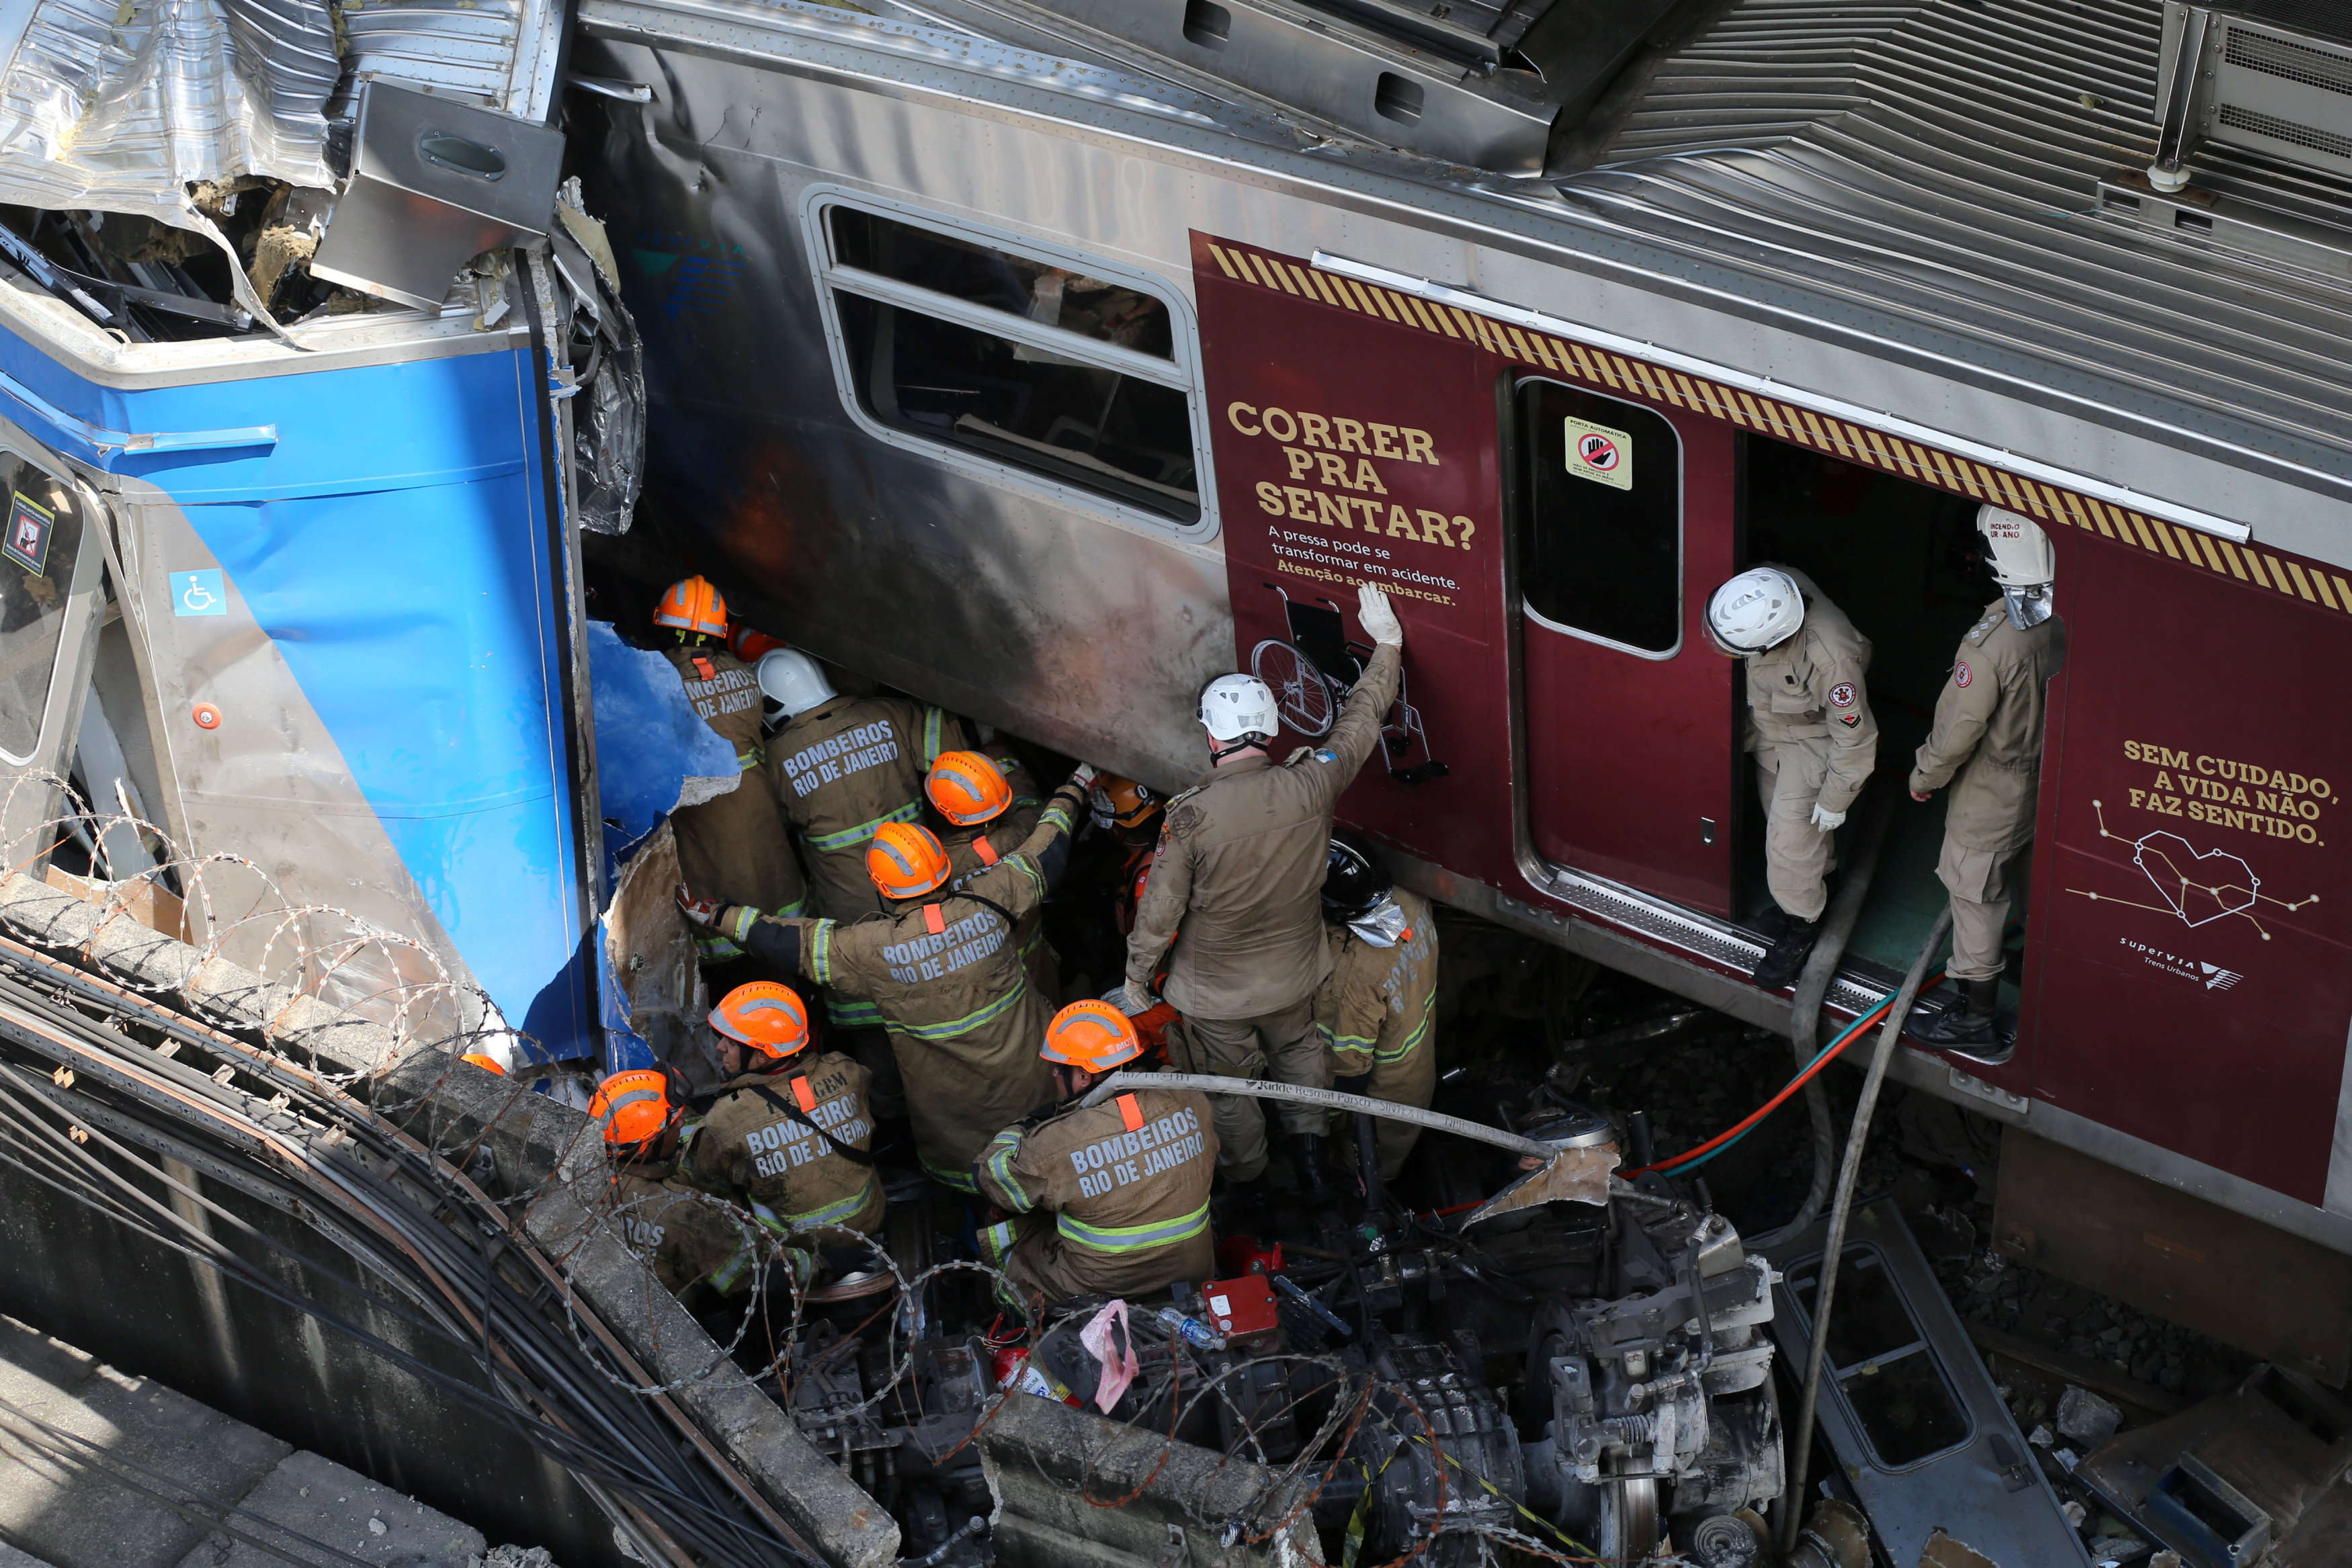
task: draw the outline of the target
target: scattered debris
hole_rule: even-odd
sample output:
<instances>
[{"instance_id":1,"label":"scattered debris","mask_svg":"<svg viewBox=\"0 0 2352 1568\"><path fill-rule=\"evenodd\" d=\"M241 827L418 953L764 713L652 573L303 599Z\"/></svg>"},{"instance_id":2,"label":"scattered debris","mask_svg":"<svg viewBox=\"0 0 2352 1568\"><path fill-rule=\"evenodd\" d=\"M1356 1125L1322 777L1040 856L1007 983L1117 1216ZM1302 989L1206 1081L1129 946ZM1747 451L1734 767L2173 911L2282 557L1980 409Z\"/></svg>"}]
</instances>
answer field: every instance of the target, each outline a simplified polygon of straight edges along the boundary
<instances>
[{"instance_id":1,"label":"scattered debris","mask_svg":"<svg viewBox=\"0 0 2352 1568\"><path fill-rule=\"evenodd\" d=\"M2057 1430L2063 1435L2093 1448L2115 1434L2122 1421L2122 1412L2114 1403L2077 1387L2068 1386L2061 1397L2057 1412Z\"/></svg>"}]
</instances>

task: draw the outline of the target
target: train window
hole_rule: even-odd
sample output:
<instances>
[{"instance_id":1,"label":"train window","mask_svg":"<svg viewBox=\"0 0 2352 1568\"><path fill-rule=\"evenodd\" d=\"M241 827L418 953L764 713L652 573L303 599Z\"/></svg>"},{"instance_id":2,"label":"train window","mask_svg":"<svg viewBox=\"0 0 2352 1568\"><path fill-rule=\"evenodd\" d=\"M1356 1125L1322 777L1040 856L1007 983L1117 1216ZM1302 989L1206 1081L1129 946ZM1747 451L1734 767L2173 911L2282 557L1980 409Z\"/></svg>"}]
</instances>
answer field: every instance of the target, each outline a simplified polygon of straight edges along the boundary
<instances>
[{"instance_id":1,"label":"train window","mask_svg":"<svg viewBox=\"0 0 2352 1568\"><path fill-rule=\"evenodd\" d=\"M1129 285L1089 277L1073 269L856 208L836 204L828 211L833 253L839 264L1165 359L1173 359L1173 337L1169 308L1163 302Z\"/></svg>"},{"instance_id":2,"label":"train window","mask_svg":"<svg viewBox=\"0 0 2352 1568\"><path fill-rule=\"evenodd\" d=\"M1856 1423L1881 1465L1889 1469L1904 1469L1967 1442L1973 1427L1878 1249L1859 1244L1847 1249L1837 1281L1825 1359ZM1791 1270L1790 1282L1810 1320L1818 1296L1819 1263L1817 1260Z\"/></svg>"},{"instance_id":3,"label":"train window","mask_svg":"<svg viewBox=\"0 0 2352 1568\"><path fill-rule=\"evenodd\" d=\"M1534 616L1555 628L1652 656L1671 655L1680 644L1682 451L1673 424L1654 410L1555 382L1531 380L1518 390L1518 436L1527 462L1521 538L1525 604Z\"/></svg>"},{"instance_id":4,"label":"train window","mask_svg":"<svg viewBox=\"0 0 2352 1568\"><path fill-rule=\"evenodd\" d=\"M68 603L71 580L80 549L82 524L79 504L69 486L12 454L0 451L0 494L8 508L0 526L0 758L17 764L30 760L38 739Z\"/></svg>"},{"instance_id":5,"label":"train window","mask_svg":"<svg viewBox=\"0 0 2352 1568\"><path fill-rule=\"evenodd\" d=\"M828 199L816 209L827 310L845 401L884 434L915 441L1000 474L1012 472L1116 503L1131 516L1191 532L1202 527L1205 440L1188 317L1148 281L1108 266L992 235L960 232L945 219Z\"/></svg>"}]
</instances>

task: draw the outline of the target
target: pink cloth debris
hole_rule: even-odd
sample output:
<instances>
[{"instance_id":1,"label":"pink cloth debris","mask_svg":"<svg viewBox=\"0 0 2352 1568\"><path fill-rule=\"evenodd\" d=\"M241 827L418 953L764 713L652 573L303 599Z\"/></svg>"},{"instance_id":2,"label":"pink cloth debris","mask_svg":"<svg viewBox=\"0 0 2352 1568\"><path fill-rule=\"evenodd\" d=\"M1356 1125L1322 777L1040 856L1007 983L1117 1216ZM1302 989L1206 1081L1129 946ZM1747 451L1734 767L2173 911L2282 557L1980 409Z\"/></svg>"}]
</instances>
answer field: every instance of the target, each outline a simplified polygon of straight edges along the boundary
<instances>
[{"instance_id":1,"label":"pink cloth debris","mask_svg":"<svg viewBox=\"0 0 2352 1568\"><path fill-rule=\"evenodd\" d=\"M1113 1300L1101 1308L1080 1333L1081 1343L1103 1366L1094 1398L1099 1409L1108 1415L1139 1374L1139 1363L1134 1352L1128 1317L1128 1304L1122 1300Z\"/></svg>"}]
</instances>

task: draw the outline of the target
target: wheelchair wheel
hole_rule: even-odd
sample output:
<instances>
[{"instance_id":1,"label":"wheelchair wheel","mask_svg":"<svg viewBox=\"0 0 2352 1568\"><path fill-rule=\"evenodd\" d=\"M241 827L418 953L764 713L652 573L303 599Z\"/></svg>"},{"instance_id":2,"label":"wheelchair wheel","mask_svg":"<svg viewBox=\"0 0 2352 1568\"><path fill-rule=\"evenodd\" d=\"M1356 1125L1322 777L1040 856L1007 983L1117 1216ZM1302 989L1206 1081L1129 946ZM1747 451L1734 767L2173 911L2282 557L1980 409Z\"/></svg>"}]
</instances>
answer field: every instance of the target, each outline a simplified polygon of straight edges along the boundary
<instances>
[{"instance_id":1,"label":"wheelchair wheel","mask_svg":"<svg viewBox=\"0 0 2352 1568\"><path fill-rule=\"evenodd\" d=\"M1318 740L1328 733L1337 718L1337 706L1328 680L1304 653L1289 642L1271 639L1260 642L1251 653L1251 673L1271 688L1285 726L1302 737Z\"/></svg>"}]
</instances>

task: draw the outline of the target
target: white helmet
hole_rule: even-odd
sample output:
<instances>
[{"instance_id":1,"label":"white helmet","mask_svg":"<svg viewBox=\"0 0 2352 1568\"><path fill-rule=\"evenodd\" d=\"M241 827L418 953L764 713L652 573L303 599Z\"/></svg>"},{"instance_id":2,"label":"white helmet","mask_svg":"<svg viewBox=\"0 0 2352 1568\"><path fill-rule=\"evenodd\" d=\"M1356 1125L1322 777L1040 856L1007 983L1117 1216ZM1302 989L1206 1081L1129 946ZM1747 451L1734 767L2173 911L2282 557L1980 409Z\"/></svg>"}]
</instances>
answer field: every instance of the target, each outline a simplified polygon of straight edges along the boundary
<instances>
[{"instance_id":1,"label":"white helmet","mask_svg":"<svg viewBox=\"0 0 2352 1568\"><path fill-rule=\"evenodd\" d=\"M1986 543L1987 552L1995 580L2001 587L2011 620L2021 631L2048 619L2053 611L2052 598L2055 571L2054 549L2043 530L2028 517L1989 505L1982 505L1977 514L1977 528Z\"/></svg>"},{"instance_id":2,"label":"white helmet","mask_svg":"<svg viewBox=\"0 0 2352 1568\"><path fill-rule=\"evenodd\" d=\"M772 723L783 717L794 716L837 695L814 659L795 648L782 647L770 650L761 656L757 666L757 681L767 701L767 719Z\"/></svg>"},{"instance_id":3,"label":"white helmet","mask_svg":"<svg viewBox=\"0 0 2352 1568\"><path fill-rule=\"evenodd\" d=\"M1278 729L1276 698L1266 684L1250 674L1234 674L1215 677L1202 692L1197 717L1215 741L1270 740Z\"/></svg>"},{"instance_id":4,"label":"white helmet","mask_svg":"<svg viewBox=\"0 0 2352 1568\"><path fill-rule=\"evenodd\" d=\"M1739 573L1717 588L1708 601L1705 621L1706 633L1719 651L1737 658L1762 653L1793 636L1802 624L1804 609L1801 592L1790 573L1773 567L1757 567Z\"/></svg>"}]
</instances>

